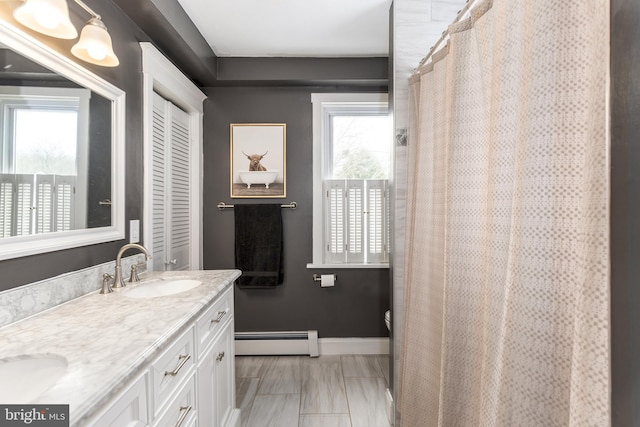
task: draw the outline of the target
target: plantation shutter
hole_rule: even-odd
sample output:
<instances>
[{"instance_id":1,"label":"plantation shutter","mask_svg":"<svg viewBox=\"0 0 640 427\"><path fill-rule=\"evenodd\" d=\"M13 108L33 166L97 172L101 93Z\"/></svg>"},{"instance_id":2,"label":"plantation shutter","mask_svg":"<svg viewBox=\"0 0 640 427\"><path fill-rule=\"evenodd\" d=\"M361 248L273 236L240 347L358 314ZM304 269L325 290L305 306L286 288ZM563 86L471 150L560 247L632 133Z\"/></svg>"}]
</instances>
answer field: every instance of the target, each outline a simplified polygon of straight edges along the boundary
<instances>
[{"instance_id":1,"label":"plantation shutter","mask_svg":"<svg viewBox=\"0 0 640 427\"><path fill-rule=\"evenodd\" d=\"M75 206L75 194L76 176L69 176L55 175L55 227L56 231L65 231L73 229Z\"/></svg>"},{"instance_id":2,"label":"plantation shutter","mask_svg":"<svg viewBox=\"0 0 640 427\"><path fill-rule=\"evenodd\" d=\"M54 175L36 175L36 201L35 205L36 211L36 234L53 232L55 230L54 215L55 210L54 201L54 195L55 187Z\"/></svg>"},{"instance_id":3,"label":"plantation shutter","mask_svg":"<svg viewBox=\"0 0 640 427\"><path fill-rule=\"evenodd\" d=\"M157 271L170 270L186 270L190 269L191 233L190 206L190 181L191 177L190 166L190 126L188 114L156 93L154 93L152 140L152 198L153 202L152 247L153 269Z\"/></svg>"},{"instance_id":4,"label":"plantation shutter","mask_svg":"<svg viewBox=\"0 0 640 427\"><path fill-rule=\"evenodd\" d=\"M325 240L324 244L325 250L325 262L330 263L344 263L346 260L346 246L347 242L345 230L346 220L345 210L346 202L346 189L344 180L328 180L324 182L324 192L326 200L325 207Z\"/></svg>"},{"instance_id":5,"label":"plantation shutter","mask_svg":"<svg viewBox=\"0 0 640 427\"><path fill-rule=\"evenodd\" d=\"M172 270L189 270L190 238L190 214L189 210L190 204L190 149L189 126L189 114L170 103L171 119L171 188L170 193L171 225L170 236L171 258L175 260L175 264L170 265Z\"/></svg>"},{"instance_id":6,"label":"plantation shutter","mask_svg":"<svg viewBox=\"0 0 640 427\"><path fill-rule=\"evenodd\" d=\"M387 180L366 180L367 194L367 205L366 209L367 215L367 237L368 247L367 260L371 263L381 263L388 262L388 246L387 246L389 230L388 221L388 216Z\"/></svg>"},{"instance_id":7,"label":"plantation shutter","mask_svg":"<svg viewBox=\"0 0 640 427\"><path fill-rule=\"evenodd\" d=\"M347 257L346 262L351 263L365 263L365 221L364 217L365 211L365 180L346 180L347 194L346 200L347 202L347 223L346 221L348 239L347 244Z\"/></svg>"},{"instance_id":8,"label":"plantation shutter","mask_svg":"<svg viewBox=\"0 0 640 427\"><path fill-rule=\"evenodd\" d=\"M12 234L12 225L14 217L13 210L13 206L15 182L13 175L5 174L1 174L0 177L0 237L10 237Z\"/></svg>"},{"instance_id":9,"label":"plantation shutter","mask_svg":"<svg viewBox=\"0 0 640 427\"><path fill-rule=\"evenodd\" d=\"M389 223L388 225L389 203L387 195L387 180L325 180L323 188L325 197L324 228L325 263L388 263Z\"/></svg>"},{"instance_id":10,"label":"plantation shutter","mask_svg":"<svg viewBox=\"0 0 640 427\"><path fill-rule=\"evenodd\" d=\"M14 221L13 221L15 229L13 235L19 236L32 234L34 219L33 211L35 210L34 197L34 175L29 174L25 175L14 175L15 191Z\"/></svg>"}]
</instances>

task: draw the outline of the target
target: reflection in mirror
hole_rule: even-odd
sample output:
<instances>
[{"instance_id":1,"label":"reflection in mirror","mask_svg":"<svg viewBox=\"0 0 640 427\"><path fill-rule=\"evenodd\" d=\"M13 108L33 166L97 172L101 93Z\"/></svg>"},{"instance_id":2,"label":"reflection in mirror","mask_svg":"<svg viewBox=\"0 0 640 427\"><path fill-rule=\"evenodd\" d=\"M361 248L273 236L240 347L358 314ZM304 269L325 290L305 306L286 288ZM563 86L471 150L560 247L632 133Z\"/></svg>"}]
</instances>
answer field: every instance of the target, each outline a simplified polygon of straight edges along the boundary
<instances>
[{"instance_id":1,"label":"reflection in mirror","mask_svg":"<svg viewBox=\"0 0 640 427\"><path fill-rule=\"evenodd\" d=\"M61 76L5 47L0 50L0 180L0 237L20 236L107 226L111 225L111 187L109 178L111 167L111 101Z\"/></svg>"},{"instance_id":2,"label":"reflection in mirror","mask_svg":"<svg viewBox=\"0 0 640 427\"><path fill-rule=\"evenodd\" d=\"M0 260L124 239L124 141L125 93L118 88L11 24L13 18L0 7Z\"/></svg>"}]
</instances>

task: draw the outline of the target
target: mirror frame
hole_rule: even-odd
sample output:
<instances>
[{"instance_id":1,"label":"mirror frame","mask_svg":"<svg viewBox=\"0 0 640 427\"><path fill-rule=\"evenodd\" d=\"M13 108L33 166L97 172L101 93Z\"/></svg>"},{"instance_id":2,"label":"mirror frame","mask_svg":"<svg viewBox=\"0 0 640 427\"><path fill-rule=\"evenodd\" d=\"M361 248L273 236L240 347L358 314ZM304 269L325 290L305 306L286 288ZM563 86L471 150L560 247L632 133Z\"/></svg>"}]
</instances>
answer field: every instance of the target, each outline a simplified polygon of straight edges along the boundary
<instances>
[{"instance_id":1,"label":"mirror frame","mask_svg":"<svg viewBox=\"0 0 640 427\"><path fill-rule=\"evenodd\" d=\"M0 239L0 260L3 260L124 239L125 235L125 175L125 92L94 74L80 65L0 18L0 42L24 56L112 101L111 142L112 161L111 166L111 225L107 227L89 228L24 236L9 237Z\"/></svg>"}]
</instances>

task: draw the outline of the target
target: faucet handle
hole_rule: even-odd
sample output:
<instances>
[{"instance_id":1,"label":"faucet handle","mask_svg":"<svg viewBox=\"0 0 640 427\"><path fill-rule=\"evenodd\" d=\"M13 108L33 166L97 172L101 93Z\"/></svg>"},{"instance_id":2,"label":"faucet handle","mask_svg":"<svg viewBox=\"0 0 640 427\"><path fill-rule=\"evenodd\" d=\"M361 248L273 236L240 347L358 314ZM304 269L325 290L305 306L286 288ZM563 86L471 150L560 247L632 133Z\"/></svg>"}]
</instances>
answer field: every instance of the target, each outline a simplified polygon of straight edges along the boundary
<instances>
[{"instance_id":1,"label":"faucet handle","mask_svg":"<svg viewBox=\"0 0 640 427\"><path fill-rule=\"evenodd\" d=\"M128 282L131 283L139 282L140 280L138 273L138 268L137 264L135 264L131 266L131 274L129 279Z\"/></svg>"},{"instance_id":2,"label":"faucet handle","mask_svg":"<svg viewBox=\"0 0 640 427\"><path fill-rule=\"evenodd\" d=\"M103 278L102 289L100 290L100 294L105 294L112 293L113 291L111 284L111 283L114 278L115 277L107 273L104 273Z\"/></svg>"}]
</instances>

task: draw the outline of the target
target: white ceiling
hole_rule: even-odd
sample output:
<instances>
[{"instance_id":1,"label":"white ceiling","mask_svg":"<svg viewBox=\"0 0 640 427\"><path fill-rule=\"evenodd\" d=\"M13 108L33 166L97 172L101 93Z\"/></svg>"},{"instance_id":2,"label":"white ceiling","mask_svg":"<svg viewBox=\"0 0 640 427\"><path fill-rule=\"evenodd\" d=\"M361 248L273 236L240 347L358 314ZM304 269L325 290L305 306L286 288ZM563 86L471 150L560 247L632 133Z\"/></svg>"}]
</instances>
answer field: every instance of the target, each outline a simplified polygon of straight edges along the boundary
<instances>
[{"instance_id":1,"label":"white ceiling","mask_svg":"<svg viewBox=\"0 0 640 427\"><path fill-rule=\"evenodd\" d=\"M217 55L221 57L371 57L388 55L389 27L389 10L392 0L178 0L181 5Z\"/></svg>"}]
</instances>

